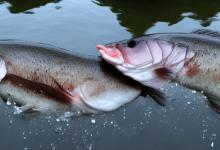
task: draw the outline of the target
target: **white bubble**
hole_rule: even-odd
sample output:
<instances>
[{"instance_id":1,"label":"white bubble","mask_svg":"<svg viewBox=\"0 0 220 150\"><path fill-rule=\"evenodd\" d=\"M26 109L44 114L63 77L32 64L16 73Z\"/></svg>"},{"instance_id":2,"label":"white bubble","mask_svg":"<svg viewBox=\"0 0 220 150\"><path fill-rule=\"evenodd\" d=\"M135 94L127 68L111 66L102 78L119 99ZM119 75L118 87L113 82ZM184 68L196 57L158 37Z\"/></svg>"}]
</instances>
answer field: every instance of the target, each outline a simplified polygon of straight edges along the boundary
<instances>
[{"instance_id":1,"label":"white bubble","mask_svg":"<svg viewBox=\"0 0 220 150\"><path fill-rule=\"evenodd\" d=\"M211 147L214 147L214 142L211 142Z\"/></svg>"},{"instance_id":2,"label":"white bubble","mask_svg":"<svg viewBox=\"0 0 220 150\"><path fill-rule=\"evenodd\" d=\"M91 123L95 124L96 122L96 121L93 117L91 120Z\"/></svg>"},{"instance_id":3,"label":"white bubble","mask_svg":"<svg viewBox=\"0 0 220 150\"><path fill-rule=\"evenodd\" d=\"M10 106L12 104L10 103L12 102L8 101L7 100L6 105Z\"/></svg>"},{"instance_id":4,"label":"white bubble","mask_svg":"<svg viewBox=\"0 0 220 150\"><path fill-rule=\"evenodd\" d=\"M194 90L192 90L192 93L195 94L197 92Z\"/></svg>"},{"instance_id":5,"label":"white bubble","mask_svg":"<svg viewBox=\"0 0 220 150\"><path fill-rule=\"evenodd\" d=\"M10 119L9 122L10 125L14 122Z\"/></svg>"}]
</instances>

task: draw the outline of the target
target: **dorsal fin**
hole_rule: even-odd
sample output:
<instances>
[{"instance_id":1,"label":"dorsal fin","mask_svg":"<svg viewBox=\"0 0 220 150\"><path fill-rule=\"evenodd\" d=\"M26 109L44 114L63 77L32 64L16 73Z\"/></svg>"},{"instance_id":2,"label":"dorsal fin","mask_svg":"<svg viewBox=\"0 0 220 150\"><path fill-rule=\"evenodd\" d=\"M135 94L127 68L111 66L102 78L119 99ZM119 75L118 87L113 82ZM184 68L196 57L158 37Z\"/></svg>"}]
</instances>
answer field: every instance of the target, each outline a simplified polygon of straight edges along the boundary
<instances>
[{"instance_id":1,"label":"dorsal fin","mask_svg":"<svg viewBox=\"0 0 220 150\"><path fill-rule=\"evenodd\" d=\"M219 32L206 29L201 29L197 30L190 33L196 34L205 35L213 37L220 38L220 33Z\"/></svg>"}]
</instances>

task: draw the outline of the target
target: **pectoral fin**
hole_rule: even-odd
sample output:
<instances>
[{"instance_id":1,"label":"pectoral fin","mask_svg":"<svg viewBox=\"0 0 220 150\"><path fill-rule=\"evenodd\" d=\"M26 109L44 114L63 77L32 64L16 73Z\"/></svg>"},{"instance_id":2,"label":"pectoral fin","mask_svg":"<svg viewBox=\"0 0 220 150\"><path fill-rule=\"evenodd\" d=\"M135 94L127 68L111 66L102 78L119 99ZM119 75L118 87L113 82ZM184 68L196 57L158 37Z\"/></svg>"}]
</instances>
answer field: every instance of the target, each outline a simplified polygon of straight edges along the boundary
<instances>
[{"instance_id":1,"label":"pectoral fin","mask_svg":"<svg viewBox=\"0 0 220 150\"><path fill-rule=\"evenodd\" d=\"M142 90L142 94L143 96L147 96L147 95L151 97L155 102L162 106L165 106L166 98L165 99L165 94L159 90L155 89L151 87L145 86L143 92Z\"/></svg>"},{"instance_id":2,"label":"pectoral fin","mask_svg":"<svg viewBox=\"0 0 220 150\"><path fill-rule=\"evenodd\" d=\"M25 105L20 107L19 109L20 109L22 113L27 114L31 114L32 115L40 112L32 106L30 105L25 104L27 105Z\"/></svg>"},{"instance_id":3,"label":"pectoral fin","mask_svg":"<svg viewBox=\"0 0 220 150\"><path fill-rule=\"evenodd\" d=\"M217 97L213 95L208 94L204 94L207 96L209 106L216 112L219 114L220 114L220 98Z\"/></svg>"},{"instance_id":4,"label":"pectoral fin","mask_svg":"<svg viewBox=\"0 0 220 150\"><path fill-rule=\"evenodd\" d=\"M167 68L163 67L164 68L159 68L154 70L155 74L159 77L158 78L166 80L169 80L173 78L174 76L173 72L171 72L173 71Z\"/></svg>"},{"instance_id":5,"label":"pectoral fin","mask_svg":"<svg viewBox=\"0 0 220 150\"><path fill-rule=\"evenodd\" d=\"M74 100L74 95L72 95L68 94L65 90L60 87L57 89L51 86L47 85L46 84L33 81L26 79L23 78L13 74L7 74L6 77L6 79L10 81L14 84L22 86L20 87L22 88L26 88L40 94L44 95L53 99L57 101L62 103L71 104ZM56 82L57 84L59 83L57 82Z\"/></svg>"}]
</instances>

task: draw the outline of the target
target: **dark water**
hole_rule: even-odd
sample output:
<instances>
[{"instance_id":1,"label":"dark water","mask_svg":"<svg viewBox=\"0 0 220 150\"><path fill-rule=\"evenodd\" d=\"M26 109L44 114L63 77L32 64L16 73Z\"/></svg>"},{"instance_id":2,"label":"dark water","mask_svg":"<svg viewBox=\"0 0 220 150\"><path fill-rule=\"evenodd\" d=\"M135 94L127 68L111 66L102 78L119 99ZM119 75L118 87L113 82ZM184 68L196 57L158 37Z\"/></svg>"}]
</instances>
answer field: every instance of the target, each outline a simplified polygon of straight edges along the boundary
<instances>
[{"instance_id":1,"label":"dark water","mask_svg":"<svg viewBox=\"0 0 220 150\"><path fill-rule=\"evenodd\" d=\"M195 150L220 149L220 116L215 113L207 106L206 99L200 94L175 85L169 85L163 90L168 94L167 106L163 107L159 106L149 98L140 98L118 110L110 113L91 116L76 117L69 120L62 121L54 116L47 116L25 117L21 115L14 115L12 107L6 105L2 101L0 104L1 109L0 114L0 149L18 150L23 149L27 150L50 149L91 149L104 150L122 149L131 150L135 149L146 150L146 149L153 150L175 149L182 150ZM19 39L27 41L36 41L51 44L78 52L81 52L83 56L89 54L98 55L94 45L101 43L106 43L120 40L134 36L138 36L146 33L165 32L188 32L202 28L206 28L220 31L220 1L216 0L210 1L201 1L153 0L122 1L104 0L37 0L32 1L24 0L0 0L0 39Z\"/></svg>"}]
</instances>

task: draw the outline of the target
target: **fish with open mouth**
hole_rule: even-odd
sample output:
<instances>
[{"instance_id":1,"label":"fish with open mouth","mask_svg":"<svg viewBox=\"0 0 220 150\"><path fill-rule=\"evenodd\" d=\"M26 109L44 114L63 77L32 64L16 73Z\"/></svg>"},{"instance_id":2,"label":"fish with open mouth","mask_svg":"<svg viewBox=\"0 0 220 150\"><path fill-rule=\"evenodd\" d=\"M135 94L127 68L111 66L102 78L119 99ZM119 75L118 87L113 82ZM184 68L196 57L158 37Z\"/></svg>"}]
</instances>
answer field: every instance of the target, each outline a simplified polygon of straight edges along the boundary
<instances>
[{"instance_id":1,"label":"fish with open mouth","mask_svg":"<svg viewBox=\"0 0 220 150\"><path fill-rule=\"evenodd\" d=\"M151 88L146 88L136 81L127 80L125 76L118 71L113 67L104 62L100 58L90 57L82 57L70 51L46 44L6 40L0 40L0 95L3 99L12 101L17 103L22 112L35 112L50 113L64 111L76 112L76 114L86 113L96 113L102 111L107 112L112 111L133 100L140 95L143 91L148 92L148 90L151 97L163 98L160 92Z\"/></svg>"},{"instance_id":2,"label":"fish with open mouth","mask_svg":"<svg viewBox=\"0 0 220 150\"><path fill-rule=\"evenodd\" d=\"M220 114L220 101L219 103L220 95L220 33L204 29L200 29L191 33L163 33L149 34L144 36L121 41L105 45L96 45L103 59L117 68L121 72L146 86L155 87L153 88L159 89L165 85L169 81L174 81L193 89L203 92L207 97L211 106Z\"/></svg>"}]
</instances>

